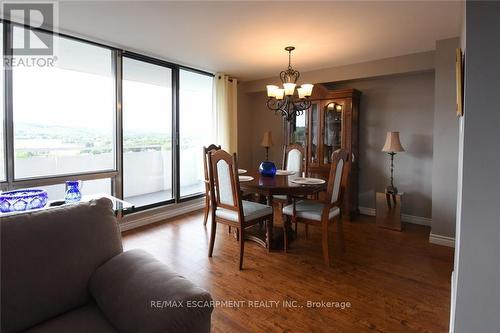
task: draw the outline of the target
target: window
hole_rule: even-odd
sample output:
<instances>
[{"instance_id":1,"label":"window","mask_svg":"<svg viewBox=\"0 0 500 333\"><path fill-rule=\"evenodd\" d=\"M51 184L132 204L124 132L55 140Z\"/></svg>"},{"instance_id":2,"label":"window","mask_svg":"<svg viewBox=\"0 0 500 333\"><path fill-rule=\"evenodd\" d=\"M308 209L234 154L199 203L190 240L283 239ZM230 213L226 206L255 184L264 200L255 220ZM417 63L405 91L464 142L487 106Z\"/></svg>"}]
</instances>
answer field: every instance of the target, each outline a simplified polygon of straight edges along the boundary
<instances>
[{"instance_id":1,"label":"window","mask_svg":"<svg viewBox=\"0 0 500 333\"><path fill-rule=\"evenodd\" d=\"M172 70L169 68L125 57L123 61L123 174L124 198L138 207L146 206L173 199L172 186Z\"/></svg>"},{"instance_id":2,"label":"window","mask_svg":"<svg viewBox=\"0 0 500 333\"><path fill-rule=\"evenodd\" d=\"M214 143L213 88L213 75L156 59L69 36L38 29L36 36L29 27L7 22L0 22L0 58L6 53L3 46L14 45L13 59L7 59L12 66L10 71L3 70L5 59L0 65L3 74L0 80L0 179L1 190L40 186L48 190L50 201L64 198L64 181L84 179L83 194L102 193L120 195L141 210L186 199L204 193L202 146ZM17 49L24 45L27 31L32 46L40 47L40 34L54 40L54 56L22 55Z\"/></svg>"},{"instance_id":3,"label":"window","mask_svg":"<svg viewBox=\"0 0 500 333\"><path fill-rule=\"evenodd\" d=\"M115 166L114 154L115 92L112 53L109 49L63 37L54 36L56 47L54 66L14 66L12 70L13 80L14 156L14 177L18 179L114 170ZM13 45L22 41L24 28L14 26Z\"/></svg>"},{"instance_id":4,"label":"window","mask_svg":"<svg viewBox=\"0 0 500 333\"><path fill-rule=\"evenodd\" d=\"M212 103L213 93L213 77L185 70L180 70L179 87L179 113L180 155L180 193L181 197L202 193L204 190L203 156L201 148L214 142L213 123L213 107Z\"/></svg>"}]
</instances>

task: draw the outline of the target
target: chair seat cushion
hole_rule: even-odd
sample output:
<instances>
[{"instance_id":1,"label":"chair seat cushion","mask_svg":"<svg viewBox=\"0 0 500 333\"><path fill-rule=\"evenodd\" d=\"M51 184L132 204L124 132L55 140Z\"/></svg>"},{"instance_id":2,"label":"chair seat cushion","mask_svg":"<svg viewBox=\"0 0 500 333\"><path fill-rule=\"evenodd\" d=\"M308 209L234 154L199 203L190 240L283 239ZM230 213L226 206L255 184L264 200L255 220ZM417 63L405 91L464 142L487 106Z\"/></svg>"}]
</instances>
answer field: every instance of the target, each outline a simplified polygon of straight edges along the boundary
<instances>
[{"instance_id":1,"label":"chair seat cushion","mask_svg":"<svg viewBox=\"0 0 500 333\"><path fill-rule=\"evenodd\" d=\"M246 222L272 214L272 208L266 205L254 202L243 200L242 203L243 207L243 211L244 217ZM231 221L238 222L238 212L222 208L217 208L216 213L215 211L216 216Z\"/></svg>"},{"instance_id":2,"label":"chair seat cushion","mask_svg":"<svg viewBox=\"0 0 500 333\"><path fill-rule=\"evenodd\" d=\"M107 320L95 303L89 303L89 304L75 309L33 327L25 331L25 333L64 333L68 332L79 333L95 332L106 333L111 333L118 332Z\"/></svg>"},{"instance_id":3,"label":"chair seat cushion","mask_svg":"<svg viewBox=\"0 0 500 333\"><path fill-rule=\"evenodd\" d=\"M288 201L288 196L286 195L274 195L273 198L273 200L281 201L286 202Z\"/></svg>"},{"instance_id":4,"label":"chair seat cushion","mask_svg":"<svg viewBox=\"0 0 500 333\"><path fill-rule=\"evenodd\" d=\"M321 221L321 216L324 205L318 202L310 201L297 201L295 205L296 207L296 217L301 218L319 221ZM283 214L291 216L293 215L293 204L289 204L283 208ZM339 207L334 207L330 209L329 216L329 220L333 218L338 215L339 215L340 211Z\"/></svg>"}]
</instances>

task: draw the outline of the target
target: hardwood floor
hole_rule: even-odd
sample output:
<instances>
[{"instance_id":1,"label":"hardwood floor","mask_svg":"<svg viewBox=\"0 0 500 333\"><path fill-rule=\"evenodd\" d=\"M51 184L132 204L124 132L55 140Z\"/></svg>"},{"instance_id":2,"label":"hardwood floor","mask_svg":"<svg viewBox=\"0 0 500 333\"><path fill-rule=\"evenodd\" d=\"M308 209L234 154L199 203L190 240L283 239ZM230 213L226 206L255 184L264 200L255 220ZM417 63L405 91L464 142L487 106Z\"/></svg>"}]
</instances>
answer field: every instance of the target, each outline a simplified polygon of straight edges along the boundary
<instances>
[{"instance_id":1,"label":"hardwood floor","mask_svg":"<svg viewBox=\"0 0 500 333\"><path fill-rule=\"evenodd\" d=\"M204 228L202 211L181 216L169 221L129 231L123 234L124 249L140 248L145 249L176 271L209 291L215 300L240 301L241 307L218 306L212 314L212 332L440 332L448 332L450 293L450 280L453 263L453 249L428 243L429 227L406 224L403 233L376 228L374 217L361 216L355 223L344 221L346 252L342 255L337 248L333 250L333 262L330 268L325 267L322 259L320 229L309 227L309 238L305 239L304 229L299 229L299 238L292 243L288 253L276 252L267 253L265 249L252 242L245 242L244 270L238 272L238 244L225 226L218 225L213 258L207 258L210 222ZM307 301L349 302L351 307L308 307ZM283 305L283 301L290 301L288 308ZM267 303L249 303L254 301L267 301ZM264 304L271 307L252 307ZM278 305L269 301L280 301Z\"/></svg>"}]
</instances>

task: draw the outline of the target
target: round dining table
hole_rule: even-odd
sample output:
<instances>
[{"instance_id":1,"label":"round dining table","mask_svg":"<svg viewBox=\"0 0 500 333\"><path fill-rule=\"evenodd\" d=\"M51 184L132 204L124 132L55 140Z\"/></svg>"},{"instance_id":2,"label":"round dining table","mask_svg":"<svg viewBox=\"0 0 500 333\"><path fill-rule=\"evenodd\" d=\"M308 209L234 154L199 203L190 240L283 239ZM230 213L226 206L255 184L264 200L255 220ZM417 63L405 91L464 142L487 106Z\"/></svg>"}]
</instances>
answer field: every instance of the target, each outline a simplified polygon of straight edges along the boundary
<instances>
[{"instance_id":1,"label":"round dining table","mask_svg":"<svg viewBox=\"0 0 500 333\"><path fill-rule=\"evenodd\" d=\"M248 239L255 241L270 250L279 248L283 246L283 237L282 233L276 233L273 231L275 222L284 225L282 218L281 205L273 204L273 196L279 195L296 196L304 196L313 195L326 190L327 186L327 180L319 175L310 173L297 173L290 175L276 175L272 177L260 175L258 171L249 170L239 176L250 176L254 179L246 181L240 179L240 189L245 192L250 193L256 193L266 197L267 204L273 208L273 221L268 221L272 224L268 229L270 234L266 235L261 232L266 228L254 228L249 234ZM294 178L303 177L319 178L326 181L322 184L300 184L293 182ZM292 236L291 229L286 232Z\"/></svg>"}]
</instances>

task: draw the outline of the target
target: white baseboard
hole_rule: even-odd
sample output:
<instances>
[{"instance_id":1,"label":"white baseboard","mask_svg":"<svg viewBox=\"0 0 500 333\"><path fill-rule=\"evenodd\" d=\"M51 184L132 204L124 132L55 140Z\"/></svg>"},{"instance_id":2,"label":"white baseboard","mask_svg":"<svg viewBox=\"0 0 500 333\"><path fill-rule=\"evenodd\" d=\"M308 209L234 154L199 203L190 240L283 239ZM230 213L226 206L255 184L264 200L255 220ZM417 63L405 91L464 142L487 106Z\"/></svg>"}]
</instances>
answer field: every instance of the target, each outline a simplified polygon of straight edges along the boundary
<instances>
[{"instance_id":1,"label":"white baseboard","mask_svg":"<svg viewBox=\"0 0 500 333\"><path fill-rule=\"evenodd\" d=\"M376 210L374 208L364 207L359 207L360 214L371 216L375 216L376 214Z\"/></svg>"},{"instance_id":2,"label":"white baseboard","mask_svg":"<svg viewBox=\"0 0 500 333\"><path fill-rule=\"evenodd\" d=\"M125 216L119 224L120 230L122 232L157 222L187 213L201 209L205 206L205 198L199 198L187 202L159 208L153 209L147 211L130 214Z\"/></svg>"},{"instance_id":3,"label":"white baseboard","mask_svg":"<svg viewBox=\"0 0 500 333\"><path fill-rule=\"evenodd\" d=\"M432 220L428 218L417 216L410 215L406 214L401 214L401 219L403 222L421 225L427 226L431 226L431 224ZM367 207L359 207L360 213L364 215L375 216L377 211L373 208Z\"/></svg>"},{"instance_id":4,"label":"white baseboard","mask_svg":"<svg viewBox=\"0 0 500 333\"><path fill-rule=\"evenodd\" d=\"M429 242L433 244L451 247L455 247L455 238L434 234L431 232L429 236Z\"/></svg>"}]
</instances>

